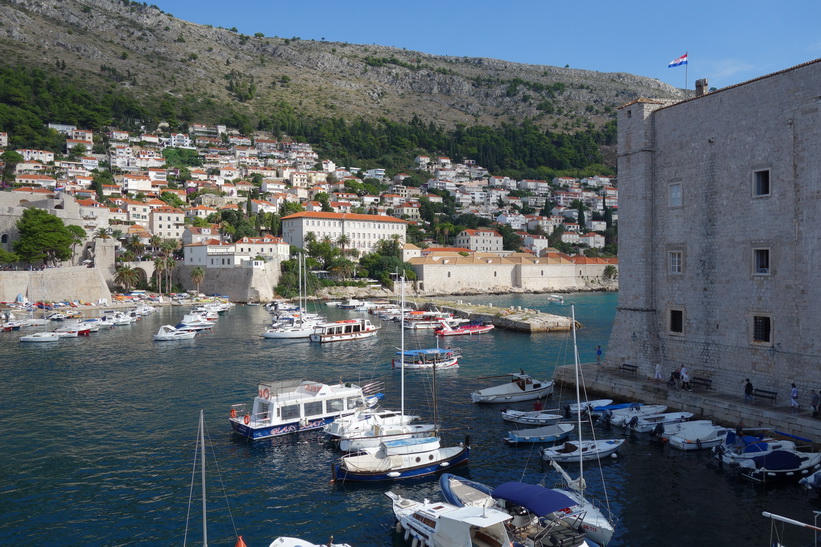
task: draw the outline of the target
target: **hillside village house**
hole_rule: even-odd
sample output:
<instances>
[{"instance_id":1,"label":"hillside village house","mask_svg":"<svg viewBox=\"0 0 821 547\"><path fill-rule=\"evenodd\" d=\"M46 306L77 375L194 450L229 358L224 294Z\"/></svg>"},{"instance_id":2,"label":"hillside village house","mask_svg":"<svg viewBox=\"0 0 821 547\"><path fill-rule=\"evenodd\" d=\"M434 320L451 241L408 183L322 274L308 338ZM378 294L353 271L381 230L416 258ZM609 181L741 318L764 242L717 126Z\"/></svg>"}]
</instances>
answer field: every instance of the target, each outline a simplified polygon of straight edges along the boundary
<instances>
[{"instance_id":1,"label":"hillside village house","mask_svg":"<svg viewBox=\"0 0 821 547\"><path fill-rule=\"evenodd\" d=\"M288 259L290 246L278 237L265 236L256 238L242 238L236 242L231 243L223 242L217 239L211 239L185 246L183 251L184 255L184 265L189 266L198 266L206 268L264 268L264 263L269 260L280 262Z\"/></svg>"},{"instance_id":2,"label":"hillside village house","mask_svg":"<svg viewBox=\"0 0 821 547\"><path fill-rule=\"evenodd\" d=\"M619 226L621 268L619 302L607 352L607 362L637 364L639 376L651 376L657 362L668 372L685 363L692 376L711 378L714 390L738 396L745 377L757 388L777 392L778 404L785 405L793 381L801 395L800 406L809 403L809 391L821 386L821 339L818 335L818 311L821 307L821 286L818 282L818 258L821 248L818 219L821 197L817 190L821 163L821 125L819 121L819 90L821 86L821 59L709 93L706 80L698 81L694 98L677 103L642 98L622 106L618 113L619 188L624 214ZM794 415L789 423L811 419Z\"/></svg>"},{"instance_id":3,"label":"hillside village house","mask_svg":"<svg viewBox=\"0 0 821 547\"><path fill-rule=\"evenodd\" d=\"M454 245L458 247L464 247L473 251L484 252L499 252L503 250L503 237L497 232L490 229L466 229L459 233L455 238Z\"/></svg>"},{"instance_id":4,"label":"hillside village house","mask_svg":"<svg viewBox=\"0 0 821 547\"><path fill-rule=\"evenodd\" d=\"M184 228L184 223L185 213L180 209L166 206L164 207L158 207L150 212L148 226L150 232L154 235L164 238L177 240L181 239Z\"/></svg>"},{"instance_id":5,"label":"hillside village house","mask_svg":"<svg viewBox=\"0 0 821 547\"><path fill-rule=\"evenodd\" d=\"M290 245L294 245L302 249L305 245L305 238L309 232L314 234L319 241L328 236L333 243L343 234L347 236L350 242L346 247L360 250L362 254L372 252L376 247L379 241L392 239L396 235L400 242L405 242L407 221L387 216L346 213L316 212L301 212L281 218L284 240Z\"/></svg>"}]
</instances>

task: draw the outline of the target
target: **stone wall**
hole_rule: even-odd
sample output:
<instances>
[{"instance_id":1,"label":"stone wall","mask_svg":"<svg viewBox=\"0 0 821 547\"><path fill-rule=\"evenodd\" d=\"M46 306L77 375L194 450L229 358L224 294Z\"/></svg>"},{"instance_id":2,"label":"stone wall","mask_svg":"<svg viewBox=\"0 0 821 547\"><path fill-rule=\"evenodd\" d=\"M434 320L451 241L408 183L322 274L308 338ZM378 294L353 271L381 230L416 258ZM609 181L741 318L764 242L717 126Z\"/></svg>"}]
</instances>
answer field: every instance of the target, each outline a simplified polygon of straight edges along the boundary
<instances>
[{"instance_id":1,"label":"stone wall","mask_svg":"<svg viewBox=\"0 0 821 547\"><path fill-rule=\"evenodd\" d=\"M95 303L101 300L112 302L111 293L102 274L102 270L95 268L65 266L34 271L0 271L0 301L7 302L15 300L18 294L24 295L31 301L77 301Z\"/></svg>"},{"instance_id":2,"label":"stone wall","mask_svg":"<svg viewBox=\"0 0 821 547\"><path fill-rule=\"evenodd\" d=\"M227 296L232 302L267 302L274 299L274 287L279 283L280 269L280 262L265 262L265 268L214 268L204 269L205 276L200 286L200 292L208 295L217 294ZM191 271L197 266L180 266L175 269L175 282L180 284L186 290L193 290L197 287L191 280Z\"/></svg>"},{"instance_id":3,"label":"stone wall","mask_svg":"<svg viewBox=\"0 0 821 547\"><path fill-rule=\"evenodd\" d=\"M821 195L817 191L821 162L821 109L817 98L821 83L821 62L816 61L674 105L644 101L628 104L619 111L620 263L620 299L607 353L609 361L637 363L640 374L651 375L655 362L661 362L666 372L684 363L694 375L712 377L715 389L735 394L747 376L758 387L785 393L793 381L804 394L821 385L821 338L817 334L817 311L821 306L821 287L818 283L818 258L821 254L818 221L821 216ZM754 172L768 170L770 190L764 196L754 193ZM769 250L769 271L756 273L753 259L756 248ZM755 318L770 318L769 341L754 337ZM670 252L682 253L681 272L670 271ZM671 313L682 312L682 329L671 329ZM671 203L671 188L681 185L681 204Z\"/></svg>"}]
</instances>

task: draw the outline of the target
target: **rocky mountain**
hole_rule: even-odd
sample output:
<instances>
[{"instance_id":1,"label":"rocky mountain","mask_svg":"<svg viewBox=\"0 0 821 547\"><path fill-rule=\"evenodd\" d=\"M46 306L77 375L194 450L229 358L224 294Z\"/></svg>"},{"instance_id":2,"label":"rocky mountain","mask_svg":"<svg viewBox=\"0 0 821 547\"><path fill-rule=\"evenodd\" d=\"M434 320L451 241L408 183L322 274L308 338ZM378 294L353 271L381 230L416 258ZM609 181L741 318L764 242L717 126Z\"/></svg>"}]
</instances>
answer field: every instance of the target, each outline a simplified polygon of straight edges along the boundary
<instances>
[{"instance_id":1,"label":"rocky mountain","mask_svg":"<svg viewBox=\"0 0 821 547\"><path fill-rule=\"evenodd\" d=\"M302 115L383 118L406 121L414 117L450 128L458 124L497 125L529 118L544 128L561 131L600 125L613 117L616 108L638 97L683 98L683 91L653 79L622 73L605 73L567 68L519 64L495 59L438 56L382 46L243 35L231 30L199 25L174 18L156 7L125 0L0 0L0 63L34 66L60 72L101 90L116 86L128 89L140 98L155 101L172 98L171 103L199 114L219 112L228 103L238 112L254 118L287 103Z\"/></svg>"}]
</instances>

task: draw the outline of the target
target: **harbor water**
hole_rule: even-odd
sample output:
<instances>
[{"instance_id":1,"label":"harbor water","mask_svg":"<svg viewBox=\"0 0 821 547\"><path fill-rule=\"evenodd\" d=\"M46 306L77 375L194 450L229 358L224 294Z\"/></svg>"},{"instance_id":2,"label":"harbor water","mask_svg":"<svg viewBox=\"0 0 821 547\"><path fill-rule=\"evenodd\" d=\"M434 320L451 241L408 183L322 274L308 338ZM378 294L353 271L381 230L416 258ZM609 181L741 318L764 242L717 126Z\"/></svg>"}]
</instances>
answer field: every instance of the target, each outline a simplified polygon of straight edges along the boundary
<instances>
[{"instance_id":1,"label":"harbor water","mask_svg":"<svg viewBox=\"0 0 821 547\"><path fill-rule=\"evenodd\" d=\"M202 544L199 475L191 492L199 411L204 409L207 438L208 533L210 545L233 545L237 532L250 547L267 546L276 536L297 536L318 544L333 539L356 546L406 545L394 529L388 489L414 499L440 499L436 478L384 484L331 484L331 465L339 456L317 431L249 443L233 434L228 421L230 404L251 402L259 382L298 378L321 381L384 382L383 407L399 409L401 373L390 364L401 343L398 324L385 321L379 335L368 340L320 345L301 340L270 340L260 337L271 317L262 307L238 306L219 319L212 332L187 341L152 342L159 325L177 323L187 307L166 307L132 325L52 344L20 344L20 332L0 333L0 544L61 545L182 545L187 531L190 545ZM729 467L720 468L709 453L683 453L645 437L631 437L615 459L584 466L589 496L609 505L618 520L612 545L769 545L771 523L760 514L765 510L810 523L821 502L796 486L762 487L744 481ZM516 480L553 486L558 473L541 462L537 447L511 447L501 441L513 424L502 422L499 406L471 404L470 392L505 380L483 378L523 370L538 379L551 379L554 367L573 363L572 333L526 334L496 330L482 336L446 338L441 344L462 349L460 368L436 372L436 405L447 445L457 444L470 434L473 448L469 465L449 471L491 485ZM595 362L596 345L606 348L618 298L615 293L569 294L562 305L544 295L473 296L473 302L501 307L518 306L569 316L572 302L583 328L576 333L582 362ZM434 376L429 370L405 372L405 411L433 420ZM436 347L436 338L430 331L406 332L405 349ZM787 529L787 545L812 544L812 532ZM576 394L557 390L547 407L562 406ZM361 313L323 307L331 319L354 317ZM596 436L623 437L620 427L607 432L597 425ZM567 464L564 468L575 477L579 464ZM529 411L530 402L510 406Z\"/></svg>"}]
</instances>

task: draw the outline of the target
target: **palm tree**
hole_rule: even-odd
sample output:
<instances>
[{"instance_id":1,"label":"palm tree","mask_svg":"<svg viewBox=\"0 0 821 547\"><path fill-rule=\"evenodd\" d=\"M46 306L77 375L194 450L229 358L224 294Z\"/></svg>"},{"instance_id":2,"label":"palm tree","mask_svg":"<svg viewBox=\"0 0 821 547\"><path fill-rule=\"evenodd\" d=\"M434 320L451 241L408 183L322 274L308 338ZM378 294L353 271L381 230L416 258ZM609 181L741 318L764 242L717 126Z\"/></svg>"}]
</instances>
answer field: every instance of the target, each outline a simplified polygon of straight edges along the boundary
<instances>
[{"instance_id":1,"label":"palm tree","mask_svg":"<svg viewBox=\"0 0 821 547\"><path fill-rule=\"evenodd\" d=\"M134 234L127 240L127 247L134 252L135 256L141 256L145 246L140 235Z\"/></svg>"},{"instance_id":2,"label":"palm tree","mask_svg":"<svg viewBox=\"0 0 821 547\"><path fill-rule=\"evenodd\" d=\"M342 249L342 252L344 255L346 246L350 244L351 242L350 237L345 234L341 234L336 240L336 244Z\"/></svg>"},{"instance_id":3,"label":"palm tree","mask_svg":"<svg viewBox=\"0 0 821 547\"><path fill-rule=\"evenodd\" d=\"M194 284L195 282L197 293L201 292L200 291L200 285L204 279L205 275L205 271L201 267L197 266L191 272L191 279Z\"/></svg>"},{"instance_id":4,"label":"palm tree","mask_svg":"<svg viewBox=\"0 0 821 547\"><path fill-rule=\"evenodd\" d=\"M176 250L178 242L172 239L164 239L161 244L162 255L165 260L166 284L166 289L169 293L171 290L171 273L176 264L173 258L173 251Z\"/></svg>"},{"instance_id":5,"label":"palm tree","mask_svg":"<svg viewBox=\"0 0 821 547\"><path fill-rule=\"evenodd\" d=\"M97 238L103 239L105 240L110 238L110 234L109 229L105 228L100 228L95 232L94 236L95 240Z\"/></svg>"},{"instance_id":6,"label":"palm tree","mask_svg":"<svg viewBox=\"0 0 821 547\"><path fill-rule=\"evenodd\" d=\"M170 256L165 259L166 267L165 265L166 277L166 288L168 292L172 292L172 283L171 279L173 270L176 268L176 262L173 256Z\"/></svg>"},{"instance_id":7,"label":"palm tree","mask_svg":"<svg viewBox=\"0 0 821 547\"><path fill-rule=\"evenodd\" d=\"M160 257L154 258L154 265L156 277L157 285L157 291L162 295L162 274L165 268L165 259Z\"/></svg>"},{"instance_id":8,"label":"palm tree","mask_svg":"<svg viewBox=\"0 0 821 547\"><path fill-rule=\"evenodd\" d=\"M129 266L123 266L118 268L114 277L114 282L123 287L126 292L139 283L139 274L136 269L132 268Z\"/></svg>"},{"instance_id":9,"label":"palm tree","mask_svg":"<svg viewBox=\"0 0 821 547\"><path fill-rule=\"evenodd\" d=\"M155 253L159 250L162 243L162 238L158 235L152 235L150 239L149 240L149 244L151 247L154 253Z\"/></svg>"}]
</instances>

